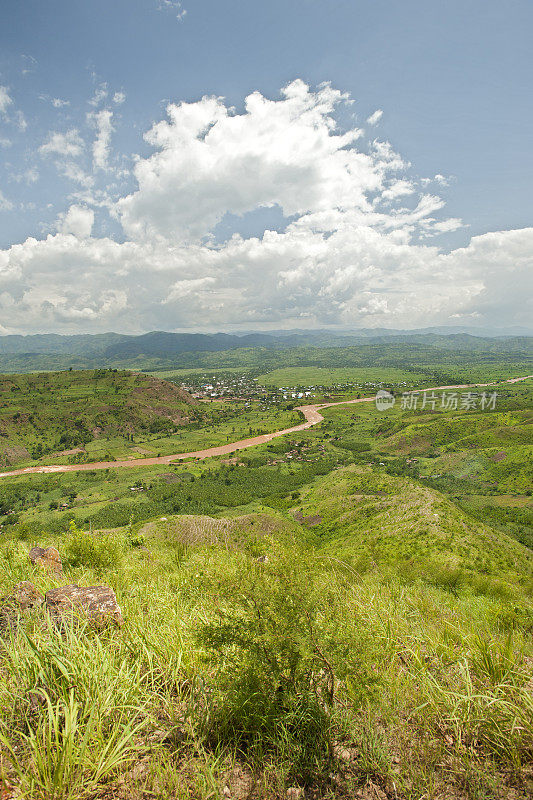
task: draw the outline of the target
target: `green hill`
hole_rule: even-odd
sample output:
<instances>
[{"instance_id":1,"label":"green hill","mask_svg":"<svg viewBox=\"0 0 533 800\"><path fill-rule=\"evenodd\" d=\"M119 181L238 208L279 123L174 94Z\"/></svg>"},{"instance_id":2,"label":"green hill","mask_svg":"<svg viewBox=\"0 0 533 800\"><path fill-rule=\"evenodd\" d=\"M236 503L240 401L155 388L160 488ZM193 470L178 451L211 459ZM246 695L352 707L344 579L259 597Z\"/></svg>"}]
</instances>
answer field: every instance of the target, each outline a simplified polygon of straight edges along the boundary
<instances>
[{"instance_id":1,"label":"green hill","mask_svg":"<svg viewBox=\"0 0 533 800\"><path fill-rule=\"evenodd\" d=\"M0 583L6 596L16 581L30 580L42 591L65 584L113 586L126 621L122 629L60 628L44 624L38 611L25 617L15 645L7 639L0 676L0 694L5 708L0 735L4 756L3 779L31 800L72 797L72 787L83 786L90 797L162 798L363 798L367 800L413 800L420 797L477 800L526 800L532 788L529 766L533 753L531 683L533 613L532 554L527 548L462 513L439 492L367 466L352 465L315 478L275 509L251 503L219 515L173 515L111 531L40 536L39 543L56 545L63 557L65 574L57 577L31 565L27 557L33 538L29 529L12 526L0 542Z\"/></svg>"},{"instance_id":2,"label":"green hill","mask_svg":"<svg viewBox=\"0 0 533 800\"><path fill-rule=\"evenodd\" d=\"M146 375L112 370L92 370L88 371L0 376L0 467L72 450L83 451L88 444L96 440L104 442L117 437L126 441L142 432L171 433L200 416L197 403L183 390L171 384Z\"/></svg>"}]
</instances>

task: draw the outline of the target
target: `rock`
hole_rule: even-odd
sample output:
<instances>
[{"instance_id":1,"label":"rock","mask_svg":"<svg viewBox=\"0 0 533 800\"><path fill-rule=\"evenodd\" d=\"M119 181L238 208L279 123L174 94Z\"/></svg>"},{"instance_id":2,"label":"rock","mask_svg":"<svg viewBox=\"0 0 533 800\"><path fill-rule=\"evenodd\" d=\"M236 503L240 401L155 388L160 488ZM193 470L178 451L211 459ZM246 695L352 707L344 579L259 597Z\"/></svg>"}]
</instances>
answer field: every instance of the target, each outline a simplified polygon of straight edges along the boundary
<instances>
[{"instance_id":1,"label":"rock","mask_svg":"<svg viewBox=\"0 0 533 800\"><path fill-rule=\"evenodd\" d=\"M356 751L347 748L340 745L335 745L333 748L333 753L335 757L339 760L343 761L348 762L352 760L356 757Z\"/></svg>"},{"instance_id":2,"label":"rock","mask_svg":"<svg viewBox=\"0 0 533 800\"><path fill-rule=\"evenodd\" d=\"M269 560L267 555L262 555L258 557L257 557L256 561L259 563L264 564L268 563Z\"/></svg>"},{"instance_id":3,"label":"rock","mask_svg":"<svg viewBox=\"0 0 533 800\"><path fill-rule=\"evenodd\" d=\"M304 789L299 787L291 787L287 789L287 800L303 800L305 795L304 794Z\"/></svg>"},{"instance_id":4,"label":"rock","mask_svg":"<svg viewBox=\"0 0 533 800\"><path fill-rule=\"evenodd\" d=\"M46 607L52 617L57 621L75 617L88 617L90 621L98 626L111 622L119 626L123 625L123 619L120 608L117 603L115 594L111 588L104 586L81 587L76 585L69 585L48 591L45 596Z\"/></svg>"},{"instance_id":5,"label":"rock","mask_svg":"<svg viewBox=\"0 0 533 800\"><path fill-rule=\"evenodd\" d=\"M29 553L29 558L33 565L41 567L58 573L62 572L62 563L60 555L57 549L53 547L43 548L39 546L34 546Z\"/></svg>"},{"instance_id":6,"label":"rock","mask_svg":"<svg viewBox=\"0 0 533 800\"><path fill-rule=\"evenodd\" d=\"M34 608L40 607L43 603L45 599L41 593L37 590L33 584L27 581L23 581L15 585L11 594L3 599L0 608L0 628L12 627L16 625L21 615Z\"/></svg>"}]
</instances>

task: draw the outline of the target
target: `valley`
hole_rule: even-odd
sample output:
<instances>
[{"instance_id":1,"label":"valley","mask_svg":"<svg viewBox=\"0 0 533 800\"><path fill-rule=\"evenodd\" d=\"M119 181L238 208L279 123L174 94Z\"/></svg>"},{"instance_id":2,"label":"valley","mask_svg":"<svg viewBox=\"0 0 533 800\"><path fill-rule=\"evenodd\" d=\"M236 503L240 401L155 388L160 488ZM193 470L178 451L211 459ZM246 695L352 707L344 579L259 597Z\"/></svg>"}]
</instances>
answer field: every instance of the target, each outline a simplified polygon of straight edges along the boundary
<instances>
[{"instance_id":1,"label":"valley","mask_svg":"<svg viewBox=\"0 0 533 800\"><path fill-rule=\"evenodd\" d=\"M68 584L112 587L124 622L120 628L73 627L67 634L44 624L37 611L22 616L0 690L14 711L0 733L8 758L9 781L28 787L28 797L69 796L65 784L59 795L43 770L32 790L23 774L30 758L56 759L57 747L26 736L27 719L41 732L65 716L75 701L78 730L88 732L90 753L104 765L98 774L84 755L67 756L95 797L276 798L293 788L306 797L418 800L421 796L459 800L525 800L531 788L531 666L533 662L533 379L527 365L480 366L474 354L452 373L444 357L427 371L399 366L396 344L387 366L281 367L260 373L261 351L246 356L257 365L251 369L176 369L147 373L111 368L3 375L0 379L0 579L6 599L15 583L29 580L40 593ZM63 565L59 574L31 564L28 556L34 546L56 548ZM330 349L331 363L356 361L360 352ZM375 392L392 389L395 404L376 408ZM28 706L28 691L50 699L50 705ZM116 742L118 760L106 761L105 739ZM94 705L93 684L107 689ZM430 380L453 374L461 383Z\"/></svg>"}]
</instances>

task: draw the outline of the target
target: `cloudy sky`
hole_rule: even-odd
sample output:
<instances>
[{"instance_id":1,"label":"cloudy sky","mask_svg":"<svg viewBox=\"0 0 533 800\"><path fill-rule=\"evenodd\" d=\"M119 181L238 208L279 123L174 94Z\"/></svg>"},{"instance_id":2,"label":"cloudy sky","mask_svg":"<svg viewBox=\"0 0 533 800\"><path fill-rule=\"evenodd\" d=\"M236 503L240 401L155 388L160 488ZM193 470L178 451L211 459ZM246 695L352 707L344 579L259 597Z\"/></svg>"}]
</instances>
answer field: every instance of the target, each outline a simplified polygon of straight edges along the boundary
<instances>
[{"instance_id":1,"label":"cloudy sky","mask_svg":"<svg viewBox=\"0 0 533 800\"><path fill-rule=\"evenodd\" d=\"M323 327L532 326L533 267L532 170L533 115L531 103L533 3L524 0L290 0L90 0L2 0L0 36L0 333L178 330L238 330Z\"/></svg>"}]
</instances>

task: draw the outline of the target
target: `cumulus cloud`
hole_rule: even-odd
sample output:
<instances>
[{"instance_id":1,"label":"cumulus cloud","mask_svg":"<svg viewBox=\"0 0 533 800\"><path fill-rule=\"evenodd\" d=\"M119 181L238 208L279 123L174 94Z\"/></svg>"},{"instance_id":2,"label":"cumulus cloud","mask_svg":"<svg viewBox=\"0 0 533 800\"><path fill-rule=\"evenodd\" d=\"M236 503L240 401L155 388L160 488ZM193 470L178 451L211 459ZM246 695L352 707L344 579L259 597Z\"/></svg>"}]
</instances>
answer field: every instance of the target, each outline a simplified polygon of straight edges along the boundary
<instances>
[{"instance_id":1,"label":"cumulus cloud","mask_svg":"<svg viewBox=\"0 0 533 800\"><path fill-rule=\"evenodd\" d=\"M378 109L370 115L366 120L367 124L371 125L371 126L375 125L379 122L383 115L383 111L380 109Z\"/></svg>"},{"instance_id":2,"label":"cumulus cloud","mask_svg":"<svg viewBox=\"0 0 533 800\"><path fill-rule=\"evenodd\" d=\"M110 145L111 135L114 129L112 124L113 112L108 109L103 110L90 114L89 119L94 125L97 131L95 140L94 140L92 149L93 153L93 162L95 169L107 170L110 150Z\"/></svg>"},{"instance_id":3,"label":"cumulus cloud","mask_svg":"<svg viewBox=\"0 0 533 800\"><path fill-rule=\"evenodd\" d=\"M64 234L71 234L80 239L84 239L90 237L94 221L94 212L92 209L78 205L72 205L65 214L61 214L58 219L57 230Z\"/></svg>"},{"instance_id":4,"label":"cumulus cloud","mask_svg":"<svg viewBox=\"0 0 533 800\"><path fill-rule=\"evenodd\" d=\"M5 114L9 106L12 105L13 101L6 86L0 85L0 113Z\"/></svg>"},{"instance_id":5,"label":"cumulus cloud","mask_svg":"<svg viewBox=\"0 0 533 800\"><path fill-rule=\"evenodd\" d=\"M113 102L118 105L119 105L125 102L126 97L125 93L121 91L118 91L114 93L113 98Z\"/></svg>"},{"instance_id":6,"label":"cumulus cloud","mask_svg":"<svg viewBox=\"0 0 533 800\"><path fill-rule=\"evenodd\" d=\"M334 112L349 98L325 84L312 92L302 81L294 81L273 101L256 92L247 97L243 113L237 113L220 98L206 97L194 103L173 103L167 107L167 118L153 125L145 136L154 152L135 161L136 190L118 200L112 211L123 226L125 241L93 237L94 210L78 200L57 222L57 232L43 240L32 238L0 252L0 319L13 332L41 329L70 331L109 328L127 331L157 329L334 325L408 327L475 319L484 324L530 324L533 268L533 228L474 236L468 246L447 253L426 239L455 229L464 223L443 213L444 200L410 176L410 167L385 140L363 146L359 129L338 130ZM225 241L215 238L217 224L227 215L244 215L270 206L278 208L285 224L257 236L229 235ZM77 130L50 135L43 155L69 154L71 169L84 148ZM95 166L107 165L112 117L93 112L100 149L93 150Z\"/></svg>"},{"instance_id":7,"label":"cumulus cloud","mask_svg":"<svg viewBox=\"0 0 533 800\"><path fill-rule=\"evenodd\" d=\"M362 134L357 128L341 134L337 132L332 112L346 97L326 84L314 93L301 81L295 81L282 91L283 100L273 102L256 91L245 99L245 114L234 114L219 97L205 97L197 103L170 104L167 109L168 120L157 123L145 136L147 142L158 150L151 157L137 162L134 172L140 189L118 203L117 212L127 234L133 238L149 237L169 241L198 240L207 235L226 213L242 215L259 207L279 206L287 217L337 208L366 210L371 207L366 193L380 190L384 174L395 167L380 156L373 158L351 146Z\"/></svg>"}]
</instances>

